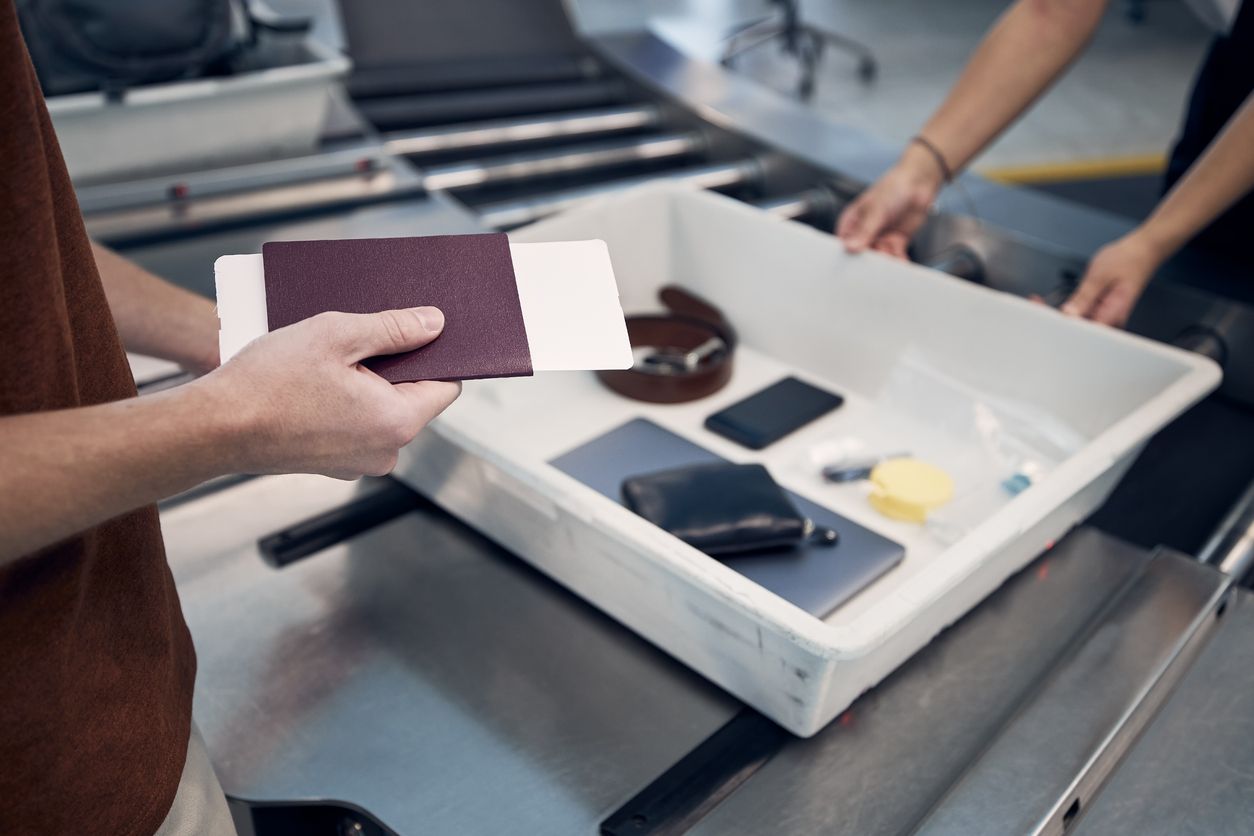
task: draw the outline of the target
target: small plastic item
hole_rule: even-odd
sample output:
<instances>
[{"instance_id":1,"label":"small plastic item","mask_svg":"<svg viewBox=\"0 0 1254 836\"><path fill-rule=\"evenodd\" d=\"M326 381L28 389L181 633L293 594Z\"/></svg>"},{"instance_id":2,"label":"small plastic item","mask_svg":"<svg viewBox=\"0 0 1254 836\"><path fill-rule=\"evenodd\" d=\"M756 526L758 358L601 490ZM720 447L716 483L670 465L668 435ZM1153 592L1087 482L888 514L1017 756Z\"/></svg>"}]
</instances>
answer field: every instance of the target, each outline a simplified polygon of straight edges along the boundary
<instances>
[{"instance_id":1,"label":"small plastic item","mask_svg":"<svg viewBox=\"0 0 1254 836\"><path fill-rule=\"evenodd\" d=\"M838 484L869 479L876 465L887 460L899 458L906 458L911 455L905 451L891 454L858 458L847 458L839 462L825 466L822 470L822 476L826 481Z\"/></svg>"},{"instance_id":2,"label":"small plastic item","mask_svg":"<svg viewBox=\"0 0 1254 836\"><path fill-rule=\"evenodd\" d=\"M1001 485L1010 495L1016 496L1031 486L1033 482L1031 477L1025 473L1021 472L1017 472L1002 481Z\"/></svg>"},{"instance_id":3,"label":"small plastic item","mask_svg":"<svg viewBox=\"0 0 1254 836\"><path fill-rule=\"evenodd\" d=\"M876 510L890 518L921 524L925 522L930 511L950 501L954 492L953 480L946 472L931 464L913 458L901 458L882 462L873 469L870 480L874 488L868 499Z\"/></svg>"}]
</instances>

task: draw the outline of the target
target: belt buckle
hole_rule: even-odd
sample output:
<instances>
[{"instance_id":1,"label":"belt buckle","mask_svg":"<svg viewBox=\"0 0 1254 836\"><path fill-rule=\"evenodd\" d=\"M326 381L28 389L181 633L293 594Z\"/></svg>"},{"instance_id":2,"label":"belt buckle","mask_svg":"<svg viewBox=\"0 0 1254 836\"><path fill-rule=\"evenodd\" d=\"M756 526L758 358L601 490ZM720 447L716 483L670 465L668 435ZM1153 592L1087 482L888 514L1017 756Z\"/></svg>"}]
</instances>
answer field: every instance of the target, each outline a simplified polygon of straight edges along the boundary
<instances>
[{"instance_id":1,"label":"belt buckle","mask_svg":"<svg viewBox=\"0 0 1254 836\"><path fill-rule=\"evenodd\" d=\"M634 368L638 371L650 374L675 376L689 374L695 371L704 363L727 350L727 343L721 337L713 336L695 348L688 350L672 347L638 346L633 352L635 356Z\"/></svg>"}]
</instances>

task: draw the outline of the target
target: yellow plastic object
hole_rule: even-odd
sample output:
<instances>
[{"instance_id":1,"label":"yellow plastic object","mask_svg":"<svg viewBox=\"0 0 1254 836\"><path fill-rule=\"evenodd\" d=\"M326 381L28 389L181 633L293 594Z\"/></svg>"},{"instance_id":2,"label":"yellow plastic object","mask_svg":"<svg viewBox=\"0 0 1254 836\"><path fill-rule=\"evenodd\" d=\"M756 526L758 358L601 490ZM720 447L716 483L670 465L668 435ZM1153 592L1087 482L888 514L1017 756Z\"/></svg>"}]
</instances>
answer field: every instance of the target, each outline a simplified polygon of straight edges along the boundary
<instances>
[{"instance_id":1,"label":"yellow plastic object","mask_svg":"<svg viewBox=\"0 0 1254 836\"><path fill-rule=\"evenodd\" d=\"M873 469L870 479L874 489L868 500L876 510L890 518L917 523L924 523L930 511L946 503L952 498L954 490L953 480L946 472L935 466L916 459L902 458L882 462Z\"/></svg>"}]
</instances>

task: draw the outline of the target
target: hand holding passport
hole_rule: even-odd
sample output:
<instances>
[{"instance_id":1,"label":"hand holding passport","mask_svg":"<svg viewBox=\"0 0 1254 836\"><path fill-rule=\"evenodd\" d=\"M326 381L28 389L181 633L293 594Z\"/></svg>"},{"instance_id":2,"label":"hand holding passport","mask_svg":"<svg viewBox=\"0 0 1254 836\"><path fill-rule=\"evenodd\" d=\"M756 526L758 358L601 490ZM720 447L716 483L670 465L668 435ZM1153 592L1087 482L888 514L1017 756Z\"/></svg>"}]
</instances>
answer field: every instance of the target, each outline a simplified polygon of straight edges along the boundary
<instances>
[{"instance_id":1,"label":"hand holding passport","mask_svg":"<svg viewBox=\"0 0 1254 836\"><path fill-rule=\"evenodd\" d=\"M301 472L350 479L391 472L398 458L398 451L456 399L461 390L460 382L430 380L392 384L360 367L366 358L418 349L439 340L445 320L437 307L420 307L369 314L326 313L263 336L211 374L189 385L209 394L197 404L209 439L218 439L218 460L227 472L258 474Z\"/></svg>"},{"instance_id":2,"label":"hand holding passport","mask_svg":"<svg viewBox=\"0 0 1254 836\"><path fill-rule=\"evenodd\" d=\"M425 380L459 380L530 375L533 371L618 369L631 367L632 357L608 251L602 241L511 244L505 234L265 243L262 254L222 256L215 265L219 309L221 355L224 362L256 337L327 311L367 313L424 306L438 307L446 318L442 335L429 344L413 351L370 358L364 364L391 383Z\"/></svg>"}]
</instances>

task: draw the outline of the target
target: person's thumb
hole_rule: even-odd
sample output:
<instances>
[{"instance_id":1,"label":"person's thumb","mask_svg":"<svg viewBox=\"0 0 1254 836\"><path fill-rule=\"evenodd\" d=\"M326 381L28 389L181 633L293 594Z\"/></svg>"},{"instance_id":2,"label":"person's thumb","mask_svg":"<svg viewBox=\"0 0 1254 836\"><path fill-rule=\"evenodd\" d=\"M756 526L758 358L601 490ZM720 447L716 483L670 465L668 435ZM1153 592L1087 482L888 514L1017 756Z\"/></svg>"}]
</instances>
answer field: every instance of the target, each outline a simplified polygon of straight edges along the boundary
<instances>
[{"instance_id":1,"label":"person's thumb","mask_svg":"<svg viewBox=\"0 0 1254 836\"><path fill-rule=\"evenodd\" d=\"M1077 289L1069 299L1060 306L1061 312L1070 316L1088 317L1106 291L1109 282L1105 276L1091 271L1082 281Z\"/></svg>"},{"instance_id":2,"label":"person's thumb","mask_svg":"<svg viewBox=\"0 0 1254 836\"><path fill-rule=\"evenodd\" d=\"M1122 327L1126 324L1140 294L1141 287L1135 282L1126 280L1113 282L1100 301L1091 311L1090 318L1099 323L1116 327Z\"/></svg>"},{"instance_id":3,"label":"person's thumb","mask_svg":"<svg viewBox=\"0 0 1254 836\"><path fill-rule=\"evenodd\" d=\"M444 327L444 315L438 308L427 306L413 308L390 310L372 314L342 314L333 325L339 330L334 343L345 353L348 362L356 362L370 357L400 353L424 346L439 336Z\"/></svg>"},{"instance_id":4,"label":"person's thumb","mask_svg":"<svg viewBox=\"0 0 1254 836\"><path fill-rule=\"evenodd\" d=\"M863 202L856 200L841 212L838 218L835 233L838 238L846 240L855 233L861 222L861 216L865 208Z\"/></svg>"},{"instance_id":5,"label":"person's thumb","mask_svg":"<svg viewBox=\"0 0 1254 836\"><path fill-rule=\"evenodd\" d=\"M875 203L870 203L863 207L850 228L841 236L849 253L858 253L867 249L878 237L885 227L886 214L881 206Z\"/></svg>"}]
</instances>

